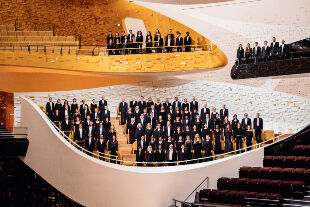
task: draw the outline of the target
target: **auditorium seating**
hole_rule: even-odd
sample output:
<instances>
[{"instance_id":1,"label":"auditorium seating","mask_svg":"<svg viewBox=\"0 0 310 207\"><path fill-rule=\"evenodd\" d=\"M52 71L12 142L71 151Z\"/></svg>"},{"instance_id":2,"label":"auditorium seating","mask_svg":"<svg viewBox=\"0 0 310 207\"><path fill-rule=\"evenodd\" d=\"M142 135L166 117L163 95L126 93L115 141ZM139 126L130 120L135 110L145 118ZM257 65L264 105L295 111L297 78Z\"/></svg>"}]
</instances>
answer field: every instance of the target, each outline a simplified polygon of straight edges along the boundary
<instances>
[{"instance_id":1,"label":"auditorium seating","mask_svg":"<svg viewBox=\"0 0 310 207\"><path fill-rule=\"evenodd\" d=\"M243 206L247 205L254 206L281 206L285 204L287 206L304 206L309 204L310 198L310 169L309 165L310 161L309 150L309 143L308 138L310 134L308 131L306 138L302 140L297 138L290 140L285 144L295 142L295 146L291 146L292 150L285 153L288 155L274 155L276 156L265 155L263 162L263 167L256 167L244 166L239 169L239 178L220 177L217 181L217 189L204 189L199 191L199 197L193 206L223 205L226 206Z\"/></svg>"},{"instance_id":2,"label":"auditorium seating","mask_svg":"<svg viewBox=\"0 0 310 207\"><path fill-rule=\"evenodd\" d=\"M78 45L78 41L75 41L75 36L54 36L52 31L15 31L15 28L9 25L0 25L0 49L5 50L11 50L16 49L27 50L31 49L31 46L35 46L34 49L39 50L60 50L60 46L65 48L68 49L70 44L70 49L74 49L74 47Z\"/></svg>"}]
</instances>

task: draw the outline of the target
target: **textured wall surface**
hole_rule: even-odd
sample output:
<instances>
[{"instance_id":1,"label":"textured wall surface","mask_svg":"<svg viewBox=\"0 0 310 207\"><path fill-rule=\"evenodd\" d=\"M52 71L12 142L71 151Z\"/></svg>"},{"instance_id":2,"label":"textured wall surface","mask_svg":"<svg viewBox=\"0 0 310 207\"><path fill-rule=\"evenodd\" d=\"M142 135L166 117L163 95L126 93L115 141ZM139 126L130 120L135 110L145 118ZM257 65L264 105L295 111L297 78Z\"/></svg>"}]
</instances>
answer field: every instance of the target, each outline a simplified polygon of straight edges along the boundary
<instances>
[{"instance_id":1,"label":"textured wall surface","mask_svg":"<svg viewBox=\"0 0 310 207\"><path fill-rule=\"evenodd\" d=\"M154 11L129 2L124 0L36 0L24 0L20 1L12 0L0 0L0 24L14 24L17 19L17 30L52 30L53 24L55 24L55 31L56 35L67 36L73 35L77 37L82 34L82 44L106 44L106 37L109 31L115 32L120 32L126 30L125 25L122 24L126 17L138 18L143 20L147 29L154 35L156 29L160 29L162 35L167 34L169 28L174 29L174 33L178 31L182 32L184 36L186 31L190 31L193 38L194 44L204 44L209 42L207 39L191 29L176 21L168 17L162 15ZM122 23L121 27L116 26Z\"/></svg>"},{"instance_id":2,"label":"textured wall surface","mask_svg":"<svg viewBox=\"0 0 310 207\"><path fill-rule=\"evenodd\" d=\"M173 80L169 81L161 81L145 82L134 85L118 85L111 89L107 87L73 91L37 93L14 93L15 109L15 124L20 123L20 96L30 97L37 105L45 105L49 97L53 97L55 102L58 98L63 99L67 99L71 102L73 98L77 98L79 103L84 98L89 105L94 97L98 102L103 94L105 96L113 116L116 116L115 112L118 105L121 100L121 97L125 97L128 102L134 96L138 99L142 94L145 98L152 97L154 101L158 98L162 101L167 97L172 102L176 95L182 102L185 97L190 101L194 95L199 102L199 108L203 107L203 103L207 103L210 108L214 106L218 112L224 103L230 111L229 119L231 119L233 114L237 114L240 121L244 113L248 113L250 118L255 118L256 113L259 112L264 120L265 130L272 129L276 132L280 132L284 133L307 124L310 118L310 100L305 98L264 89L226 83L203 81L178 81Z\"/></svg>"}]
</instances>

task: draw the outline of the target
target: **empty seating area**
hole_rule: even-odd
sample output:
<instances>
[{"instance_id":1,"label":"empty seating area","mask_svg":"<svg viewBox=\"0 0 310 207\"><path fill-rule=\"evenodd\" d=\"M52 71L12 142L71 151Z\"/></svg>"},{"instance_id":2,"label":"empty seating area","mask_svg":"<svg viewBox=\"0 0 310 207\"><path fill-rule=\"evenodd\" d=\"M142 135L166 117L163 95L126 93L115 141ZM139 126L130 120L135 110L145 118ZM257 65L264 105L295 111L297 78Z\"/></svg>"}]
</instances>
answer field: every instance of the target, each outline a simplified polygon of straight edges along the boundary
<instances>
[{"instance_id":1,"label":"empty seating area","mask_svg":"<svg viewBox=\"0 0 310 207\"><path fill-rule=\"evenodd\" d=\"M74 36L54 36L53 31L15 31L14 26L8 25L0 25L0 49L5 50L21 49L21 50L25 49L27 50L32 49L27 46L37 46L41 48L34 48L38 49L51 49L51 47L63 47L61 46L70 47L74 47L78 45L78 41L76 41Z\"/></svg>"},{"instance_id":2,"label":"empty seating area","mask_svg":"<svg viewBox=\"0 0 310 207\"><path fill-rule=\"evenodd\" d=\"M278 152L279 155L274 154L274 156L266 155L266 150L262 167L256 167L244 166L239 169L239 178L220 177L217 181L217 189L204 189L199 191L199 197L193 205L194 206L211 206L215 205L228 206L294 206L308 206L310 203L310 173L309 138L308 140L309 132L303 139L296 138L290 139L286 142L277 144L284 148L285 145L289 146L291 150L287 150L286 156L282 153Z\"/></svg>"}]
</instances>

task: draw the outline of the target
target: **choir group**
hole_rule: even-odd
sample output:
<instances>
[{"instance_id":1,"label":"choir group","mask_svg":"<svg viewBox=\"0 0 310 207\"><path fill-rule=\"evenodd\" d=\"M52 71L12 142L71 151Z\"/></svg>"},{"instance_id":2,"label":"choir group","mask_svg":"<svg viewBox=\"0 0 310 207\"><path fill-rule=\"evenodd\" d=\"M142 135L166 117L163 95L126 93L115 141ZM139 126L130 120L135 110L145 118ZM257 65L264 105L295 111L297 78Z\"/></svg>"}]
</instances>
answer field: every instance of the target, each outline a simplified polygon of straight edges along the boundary
<instances>
[{"instance_id":1,"label":"choir group","mask_svg":"<svg viewBox=\"0 0 310 207\"><path fill-rule=\"evenodd\" d=\"M172 51L183 52L181 51L189 52L191 51L192 39L188 32L186 32L186 36L183 38L180 32L177 32L177 36L176 39L170 28L169 32L165 38L165 42L158 28L155 32L154 38L149 30L144 39L144 37L141 31L138 31L136 35L130 29L127 36L124 30L120 36L117 31L114 37L111 31L107 37L107 43L108 55L133 54L138 54L143 53L142 47L145 42L145 53L152 53L154 50L156 53L169 52L174 52Z\"/></svg>"},{"instance_id":2,"label":"choir group","mask_svg":"<svg viewBox=\"0 0 310 207\"><path fill-rule=\"evenodd\" d=\"M149 166L153 166L152 162L157 162L157 166L167 162L172 166L177 160L180 164L193 163L192 158L197 162L211 160L207 157L225 152L230 152L234 150L234 144L236 150L241 149L243 140L247 146L251 146L255 134L256 142L261 142L261 136L263 128L263 121L258 112L254 119L253 123L246 113L240 122L235 114L230 122L229 117L229 112L224 103L218 113L215 107L210 110L205 102L199 112L199 104L193 96L191 103L186 98L181 103L176 96L175 99L171 104L168 98L162 103L158 98L154 104L152 98L148 98L145 102L143 95L138 102L133 96L131 101L127 103L123 97L118 107L118 113L120 116L120 123L125 126L129 139L129 144L137 144L136 158L137 166L143 165L143 161ZM58 123L64 133L68 135L73 131L74 135L73 139L78 142L82 141L85 145L86 151L93 152L96 144L99 153L105 153L106 149L113 156L117 156L118 144L115 127L110 123L110 112L108 109L108 104L103 95L98 105L94 98L89 106L83 99L79 107L75 97L70 105L66 99L62 104L60 98L54 103L51 97L46 104L46 114L54 123Z\"/></svg>"},{"instance_id":3,"label":"choir group","mask_svg":"<svg viewBox=\"0 0 310 207\"><path fill-rule=\"evenodd\" d=\"M243 44L239 44L239 46L237 50L237 60L236 64L246 64L253 63L270 61L283 60L289 57L289 46L284 42L286 41L282 40L281 45L276 41L276 37L273 37L270 46L268 46L268 42L264 40L264 44L261 48L258 43L259 42L255 42L255 46L251 49L250 43L247 43L245 50L242 45Z\"/></svg>"}]
</instances>

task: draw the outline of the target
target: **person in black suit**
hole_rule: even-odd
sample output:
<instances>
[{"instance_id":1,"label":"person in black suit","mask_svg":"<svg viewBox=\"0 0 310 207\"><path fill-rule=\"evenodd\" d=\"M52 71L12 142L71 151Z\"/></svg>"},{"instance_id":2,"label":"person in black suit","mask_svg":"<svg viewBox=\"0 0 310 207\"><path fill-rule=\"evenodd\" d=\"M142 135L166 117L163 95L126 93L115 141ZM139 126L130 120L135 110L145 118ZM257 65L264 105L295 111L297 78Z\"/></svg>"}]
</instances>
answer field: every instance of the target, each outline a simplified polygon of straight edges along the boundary
<instances>
[{"instance_id":1,"label":"person in black suit","mask_svg":"<svg viewBox=\"0 0 310 207\"><path fill-rule=\"evenodd\" d=\"M125 48L130 48L130 42L128 40L128 36L124 36L124 40L121 42L123 50L123 54L128 54L129 50L128 52L128 49Z\"/></svg>"},{"instance_id":2,"label":"person in black suit","mask_svg":"<svg viewBox=\"0 0 310 207\"><path fill-rule=\"evenodd\" d=\"M126 101L125 103L125 98L122 98L122 102L120 102L119 107L119 112L121 116L121 125L124 125L126 122L126 114L128 110L128 106Z\"/></svg>"},{"instance_id":3,"label":"person in black suit","mask_svg":"<svg viewBox=\"0 0 310 207\"><path fill-rule=\"evenodd\" d=\"M177 52L182 52L183 40L182 36L181 38L181 33L180 32L176 33L178 34L178 37L176 39Z\"/></svg>"},{"instance_id":4,"label":"person in black suit","mask_svg":"<svg viewBox=\"0 0 310 207\"><path fill-rule=\"evenodd\" d=\"M136 40L137 44L138 42L138 47L141 51L142 48L143 36L141 31L138 31L137 33Z\"/></svg>"},{"instance_id":5,"label":"person in black suit","mask_svg":"<svg viewBox=\"0 0 310 207\"><path fill-rule=\"evenodd\" d=\"M112 136L112 140L108 142L110 143L108 144L109 146L110 156L111 154L110 159L111 157L110 162L115 163L116 163L118 148L118 140L117 142L116 137L115 135Z\"/></svg>"},{"instance_id":6,"label":"person in black suit","mask_svg":"<svg viewBox=\"0 0 310 207\"><path fill-rule=\"evenodd\" d=\"M98 116L101 117L100 113L99 113L97 108L96 107L94 111L91 115L91 119L94 123L96 120L96 119Z\"/></svg>"},{"instance_id":7,"label":"person in black suit","mask_svg":"<svg viewBox=\"0 0 310 207\"><path fill-rule=\"evenodd\" d=\"M132 102L131 100L129 106L133 109L135 109L136 106L138 106L138 102L136 101L135 97L132 97Z\"/></svg>"},{"instance_id":8,"label":"person in black suit","mask_svg":"<svg viewBox=\"0 0 310 207\"><path fill-rule=\"evenodd\" d=\"M198 103L195 99L195 97L193 97L191 102L190 103L190 112L193 113L196 108L196 111L198 111Z\"/></svg>"},{"instance_id":9,"label":"person in black suit","mask_svg":"<svg viewBox=\"0 0 310 207\"><path fill-rule=\"evenodd\" d=\"M109 34L107 36L107 44L109 44L112 39L112 44L113 42L113 38L114 40L112 33L112 31L109 31Z\"/></svg>"},{"instance_id":10,"label":"person in black suit","mask_svg":"<svg viewBox=\"0 0 310 207\"><path fill-rule=\"evenodd\" d=\"M158 142L159 138L164 138L164 133L161 128L161 126L162 125L158 124L157 123L156 128L154 131L154 137L156 142Z\"/></svg>"},{"instance_id":11,"label":"person in black suit","mask_svg":"<svg viewBox=\"0 0 310 207\"><path fill-rule=\"evenodd\" d=\"M80 123L78 128L75 129L74 137L74 141L80 141L85 140L86 136L86 134L87 134L85 129L83 129L83 127L82 123Z\"/></svg>"},{"instance_id":12,"label":"person in black suit","mask_svg":"<svg viewBox=\"0 0 310 207\"><path fill-rule=\"evenodd\" d=\"M109 121L110 119L110 111L108 110L108 106L106 105L105 104L104 109L100 114L101 114L101 119L102 121L106 120L107 117Z\"/></svg>"},{"instance_id":13,"label":"person in black suit","mask_svg":"<svg viewBox=\"0 0 310 207\"><path fill-rule=\"evenodd\" d=\"M143 136L141 136L141 140L137 142L137 147L142 149L142 153L145 154L147 150L147 145L145 139L145 137Z\"/></svg>"},{"instance_id":14,"label":"person in black suit","mask_svg":"<svg viewBox=\"0 0 310 207\"><path fill-rule=\"evenodd\" d=\"M87 116L90 116L90 112L87 106L88 105L84 105L84 108L80 110L81 116L81 118L84 122L87 118Z\"/></svg>"},{"instance_id":15,"label":"person in black suit","mask_svg":"<svg viewBox=\"0 0 310 207\"><path fill-rule=\"evenodd\" d=\"M212 154L213 150L212 139L211 141L210 135L206 135L206 137L207 138L203 139L203 148L204 156L206 159L203 160L205 161L209 161L213 159L211 158L207 158L209 157L210 157L214 154Z\"/></svg>"},{"instance_id":16,"label":"person in black suit","mask_svg":"<svg viewBox=\"0 0 310 207\"><path fill-rule=\"evenodd\" d=\"M126 31L122 31L121 39L121 43L122 45L125 39L125 36L127 36L125 32Z\"/></svg>"},{"instance_id":17,"label":"person in black suit","mask_svg":"<svg viewBox=\"0 0 310 207\"><path fill-rule=\"evenodd\" d=\"M170 143L169 148L166 153L166 161L169 162L175 162L177 159L177 155L175 150L174 149L172 143L171 145ZM169 167L170 166L176 165L173 163L168 163Z\"/></svg>"},{"instance_id":18,"label":"person in black suit","mask_svg":"<svg viewBox=\"0 0 310 207\"><path fill-rule=\"evenodd\" d=\"M185 52L191 52L191 46L189 45L192 45L192 40L190 36L189 37L189 32L186 32L186 37L184 37ZM185 46L188 45L190 46Z\"/></svg>"},{"instance_id":19,"label":"person in black suit","mask_svg":"<svg viewBox=\"0 0 310 207\"><path fill-rule=\"evenodd\" d=\"M244 131L248 130L247 129L248 124L249 125L253 125L251 124L251 120L252 119L248 118L248 114L246 112L244 115L244 118L242 119L241 126Z\"/></svg>"},{"instance_id":20,"label":"person in black suit","mask_svg":"<svg viewBox=\"0 0 310 207\"><path fill-rule=\"evenodd\" d=\"M165 160L165 153L163 149L162 150L162 145L160 145L159 144L158 149L156 152L156 162L164 162ZM158 166L163 166L163 163L157 163Z\"/></svg>"},{"instance_id":21,"label":"person in black suit","mask_svg":"<svg viewBox=\"0 0 310 207\"><path fill-rule=\"evenodd\" d=\"M220 117L221 121L224 121L224 119L226 116L227 118L229 114L228 109L227 110L225 104L224 103L222 106L222 109L220 111Z\"/></svg>"},{"instance_id":22,"label":"person in black suit","mask_svg":"<svg viewBox=\"0 0 310 207\"><path fill-rule=\"evenodd\" d=\"M98 143L97 148L100 156L104 156L104 155L106 148L106 144L107 140L105 139L104 135L101 135L98 141ZM101 153L103 154L100 154Z\"/></svg>"},{"instance_id":23,"label":"person in black suit","mask_svg":"<svg viewBox=\"0 0 310 207\"><path fill-rule=\"evenodd\" d=\"M249 43L248 42L245 50L245 54L246 64L249 64L251 62L252 56L252 48L251 48Z\"/></svg>"},{"instance_id":24,"label":"person in black suit","mask_svg":"<svg viewBox=\"0 0 310 207\"><path fill-rule=\"evenodd\" d=\"M270 45L270 55L273 61L276 61L278 55L279 47L279 42L276 42L276 38L274 37L273 36L273 40L271 44Z\"/></svg>"},{"instance_id":25,"label":"person in black suit","mask_svg":"<svg viewBox=\"0 0 310 207\"><path fill-rule=\"evenodd\" d=\"M163 104L164 107L167 114L169 112L169 108L171 105L171 103L170 103L168 98L166 98L164 103Z\"/></svg>"},{"instance_id":26,"label":"person in black suit","mask_svg":"<svg viewBox=\"0 0 310 207\"><path fill-rule=\"evenodd\" d=\"M82 114L82 110L86 108L84 107L87 106L88 107L87 103L86 105L84 98L82 101L82 104L80 106L80 114Z\"/></svg>"},{"instance_id":27,"label":"person in black suit","mask_svg":"<svg viewBox=\"0 0 310 207\"><path fill-rule=\"evenodd\" d=\"M254 117L254 119L253 128L255 133L255 137L258 144L259 143L262 141L261 135L263 130L263 120L264 119L260 118L260 114L258 112L255 119Z\"/></svg>"},{"instance_id":28,"label":"person in black suit","mask_svg":"<svg viewBox=\"0 0 310 207\"><path fill-rule=\"evenodd\" d=\"M170 35L170 36L173 41L174 44L174 34L172 33L172 29L169 29L169 32L167 36L166 35L166 39L168 39L168 35Z\"/></svg>"},{"instance_id":29,"label":"person in black suit","mask_svg":"<svg viewBox=\"0 0 310 207\"><path fill-rule=\"evenodd\" d=\"M46 112L47 116L51 119L53 118L53 116L55 109L55 104L54 104L52 99L50 96L49 101L48 103L47 101L46 108Z\"/></svg>"},{"instance_id":30,"label":"person in black suit","mask_svg":"<svg viewBox=\"0 0 310 207\"><path fill-rule=\"evenodd\" d=\"M85 149L88 151L90 151L86 153L91 156L93 155L90 153L91 152L93 152L95 147L95 141L91 133L88 133L88 137L85 142Z\"/></svg>"},{"instance_id":31,"label":"person in black suit","mask_svg":"<svg viewBox=\"0 0 310 207\"><path fill-rule=\"evenodd\" d=\"M104 106L107 106L107 101L105 100L105 96L102 96L102 98L99 102L99 112L102 112L104 110Z\"/></svg>"},{"instance_id":32,"label":"person in black suit","mask_svg":"<svg viewBox=\"0 0 310 207\"><path fill-rule=\"evenodd\" d=\"M238 121L237 126L233 131L233 135L236 143L236 150L242 149L242 143L244 132L244 131L241 127L241 125ZM239 154L240 152L241 151L236 152Z\"/></svg>"},{"instance_id":33,"label":"person in black suit","mask_svg":"<svg viewBox=\"0 0 310 207\"><path fill-rule=\"evenodd\" d=\"M174 39L170 36L172 35L168 34L165 42L166 49L166 53L167 51L168 53L173 51L174 41Z\"/></svg>"},{"instance_id":34,"label":"person in black suit","mask_svg":"<svg viewBox=\"0 0 310 207\"><path fill-rule=\"evenodd\" d=\"M145 152L144 154L141 147L139 147L136 154L136 161L137 163L138 161L137 166L143 166L143 163L141 163L145 161Z\"/></svg>"},{"instance_id":35,"label":"person in black suit","mask_svg":"<svg viewBox=\"0 0 310 207\"><path fill-rule=\"evenodd\" d=\"M122 45L120 42L120 39L116 39L115 43L114 44L114 50L115 48L114 53L116 55L120 55L121 51Z\"/></svg>"},{"instance_id":36,"label":"person in black suit","mask_svg":"<svg viewBox=\"0 0 310 207\"><path fill-rule=\"evenodd\" d=\"M152 48L153 50L152 46L153 47L152 37L151 36L147 36L146 45L146 53L152 53Z\"/></svg>"},{"instance_id":37,"label":"person in black suit","mask_svg":"<svg viewBox=\"0 0 310 207\"><path fill-rule=\"evenodd\" d=\"M168 120L167 125L164 129L165 137L165 139L168 139L169 135L171 137L174 137L174 130L172 126L171 127L171 122L169 121Z\"/></svg>"},{"instance_id":38,"label":"person in black suit","mask_svg":"<svg viewBox=\"0 0 310 207\"><path fill-rule=\"evenodd\" d=\"M146 118L143 113L141 113L139 119L138 118L137 124L139 124L140 123L142 127L142 128L144 131L147 123L147 122Z\"/></svg>"},{"instance_id":39,"label":"person in black suit","mask_svg":"<svg viewBox=\"0 0 310 207\"><path fill-rule=\"evenodd\" d=\"M289 45L285 44L285 40L282 40L282 43L279 47L279 55L281 59L282 60L286 59L288 56L289 51L288 46Z\"/></svg>"},{"instance_id":40,"label":"person in black suit","mask_svg":"<svg viewBox=\"0 0 310 207\"><path fill-rule=\"evenodd\" d=\"M155 42L155 47L158 47L156 51L158 52L156 53L162 53L162 48L164 44L163 43L163 37L162 39L160 32L157 36L157 42Z\"/></svg>"},{"instance_id":41,"label":"person in black suit","mask_svg":"<svg viewBox=\"0 0 310 207\"><path fill-rule=\"evenodd\" d=\"M150 114L147 118L147 123L150 123L152 127L153 130L156 126L156 119L153 113L154 112L150 112Z\"/></svg>"},{"instance_id":42,"label":"person in black suit","mask_svg":"<svg viewBox=\"0 0 310 207\"><path fill-rule=\"evenodd\" d=\"M264 47L263 45L262 50L261 57L263 61L264 62L268 61L270 52L270 49L268 45L267 46L268 42L266 41L264 41Z\"/></svg>"},{"instance_id":43,"label":"person in black suit","mask_svg":"<svg viewBox=\"0 0 310 207\"><path fill-rule=\"evenodd\" d=\"M107 135L107 134L102 122L101 122L97 128L96 129L96 139L99 139L101 136L102 134L106 139Z\"/></svg>"},{"instance_id":44,"label":"person in black suit","mask_svg":"<svg viewBox=\"0 0 310 207\"><path fill-rule=\"evenodd\" d=\"M69 120L69 115L66 115L65 118L66 119L62 121L61 126L61 130L64 131L67 136L69 136L69 131L71 131L71 120Z\"/></svg>"},{"instance_id":45,"label":"person in black suit","mask_svg":"<svg viewBox=\"0 0 310 207\"><path fill-rule=\"evenodd\" d=\"M107 47L108 51L108 55L114 55L114 51L115 47L114 46L113 41L114 40L110 39L108 44Z\"/></svg>"},{"instance_id":46,"label":"person in black suit","mask_svg":"<svg viewBox=\"0 0 310 207\"><path fill-rule=\"evenodd\" d=\"M132 38L136 36L132 33L132 30L129 30L129 34L127 35L128 47L129 48L131 48L131 43L132 43L134 38Z\"/></svg>"},{"instance_id":47,"label":"person in black suit","mask_svg":"<svg viewBox=\"0 0 310 207\"><path fill-rule=\"evenodd\" d=\"M149 167L153 166L153 163L151 162L154 162L154 151L150 145L149 145L147 149L146 156L146 162L148 162L147 165Z\"/></svg>"},{"instance_id":48,"label":"person in black suit","mask_svg":"<svg viewBox=\"0 0 310 207\"><path fill-rule=\"evenodd\" d=\"M57 122L55 121L61 122L62 121L62 117L58 110L56 109L52 119L53 122Z\"/></svg>"},{"instance_id":49,"label":"person in black suit","mask_svg":"<svg viewBox=\"0 0 310 207\"><path fill-rule=\"evenodd\" d=\"M210 110L211 109L207 108L207 104L205 103L203 106L202 110L201 108L201 114L200 112L202 120L204 121L206 118L206 114L209 114L210 116Z\"/></svg>"},{"instance_id":50,"label":"person in black suit","mask_svg":"<svg viewBox=\"0 0 310 207\"><path fill-rule=\"evenodd\" d=\"M248 124L247 129L244 133L245 141L246 141L247 151L250 151L251 149L250 145L251 146L252 146L253 136L253 132L250 124L249 126Z\"/></svg>"},{"instance_id":51,"label":"person in black suit","mask_svg":"<svg viewBox=\"0 0 310 207\"><path fill-rule=\"evenodd\" d=\"M60 114L62 113L62 109L63 107L61 103L61 100L59 99L57 99L57 101L55 105L55 111L58 110Z\"/></svg>"},{"instance_id":52,"label":"person in black suit","mask_svg":"<svg viewBox=\"0 0 310 207\"><path fill-rule=\"evenodd\" d=\"M142 97L141 95L140 100L138 103L139 109L141 114L143 111L147 106L146 101L145 102L143 95Z\"/></svg>"},{"instance_id":53,"label":"person in black suit","mask_svg":"<svg viewBox=\"0 0 310 207\"><path fill-rule=\"evenodd\" d=\"M95 108L98 108L96 102L96 100L94 99L92 99L92 102L90 106L91 112L92 113L93 113ZM72 108L72 107L71 106L71 108ZM100 110L99 109L99 111L100 111Z\"/></svg>"},{"instance_id":54,"label":"person in black suit","mask_svg":"<svg viewBox=\"0 0 310 207\"><path fill-rule=\"evenodd\" d=\"M239 46L237 50L237 53L238 65L241 64L243 64L244 56L244 50L241 43L240 45L239 43Z\"/></svg>"},{"instance_id":55,"label":"person in black suit","mask_svg":"<svg viewBox=\"0 0 310 207\"><path fill-rule=\"evenodd\" d=\"M178 97L175 97L175 102L174 100L172 107L173 105L173 110L175 111L178 106L179 110L181 110L181 102L178 101Z\"/></svg>"},{"instance_id":56,"label":"person in black suit","mask_svg":"<svg viewBox=\"0 0 310 207\"><path fill-rule=\"evenodd\" d=\"M131 46L129 46L133 49L130 50L131 54L138 54L138 51L140 50L136 49L140 46L139 45L136 41L136 39L134 35L132 38Z\"/></svg>"},{"instance_id":57,"label":"person in black suit","mask_svg":"<svg viewBox=\"0 0 310 207\"><path fill-rule=\"evenodd\" d=\"M261 56L261 48L262 47L258 46L258 42L255 42L255 47L252 48L252 58L253 58L255 63L259 62L259 60Z\"/></svg>"},{"instance_id":58,"label":"person in black suit","mask_svg":"<svg viewBox=\"0 0 310 207\"><path fill-rule=\"evenodd\" d=\"M96 134L96 130L95 126L94 126L92 121L90 121L90 123L88 127L86 127L86 130L87 134L91 134L94 139Z\"/></svg>"}]
</instances>

